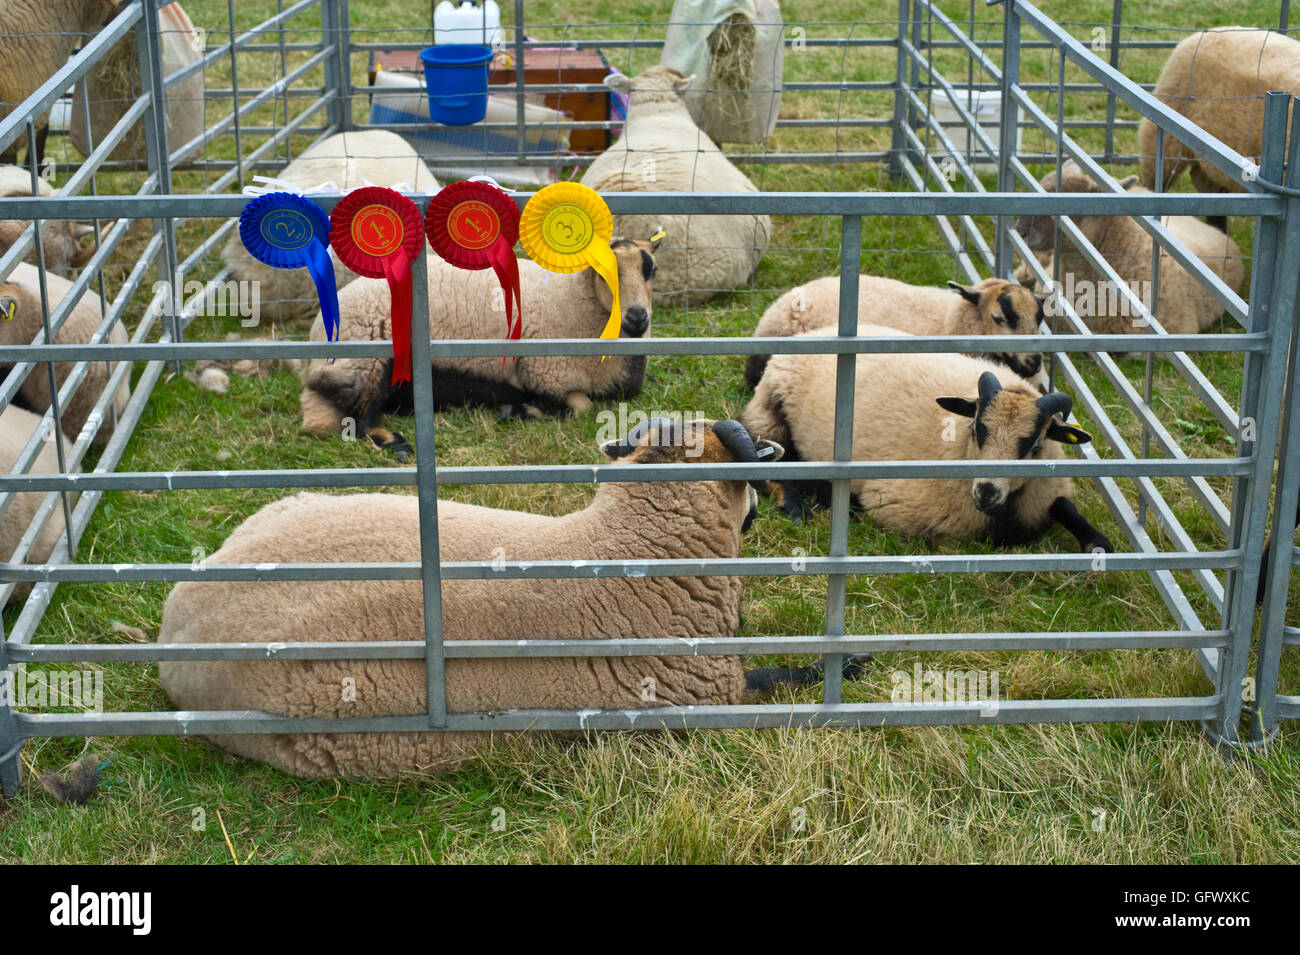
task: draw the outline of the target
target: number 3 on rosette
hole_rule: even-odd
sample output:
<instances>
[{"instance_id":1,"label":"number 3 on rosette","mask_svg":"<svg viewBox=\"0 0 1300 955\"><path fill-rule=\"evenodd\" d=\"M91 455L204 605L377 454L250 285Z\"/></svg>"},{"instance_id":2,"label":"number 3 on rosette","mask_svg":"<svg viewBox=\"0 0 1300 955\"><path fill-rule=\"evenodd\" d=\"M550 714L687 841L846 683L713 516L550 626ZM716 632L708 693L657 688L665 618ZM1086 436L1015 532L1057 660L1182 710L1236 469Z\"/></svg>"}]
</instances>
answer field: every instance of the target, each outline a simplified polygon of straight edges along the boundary
<instances>
[{"instance_id":1,"label":"number 3 on rosette","mask_svg":"<svg viewBox=\"0 0 1300 955\"><path fill-rule=\"evenodd\" d=\"M387 279L391 295L390 322L394 356L392 384L411 381L411 328L412 302L411 263L424 245L419 210L409 198L389 188L368 186L351 191L340 200L330 217L330 241L343 264L361 276Z\"/></svg>"},{"instance_id":2,"label":"number 3 on rosette","mask_svg":"<svg viewBox=\"0 0 1300 955\"><path fill-rule=\"evenodd\" d=\"M522 332L522 308L518 267L513 248L519 237L519 211L515 202L500 189L486 182L476 181L459 181L450 184L437 193L430 202L425 217L425 231L431 246L437 254L451 265L468 270L493 269L504 292L508 339L520 339Z\"/></svg>"},{"instance_id":3,"label":"number 3 on rosette","mask_svg":"<svg viewBox=\"0 0 1300 955\"><path fill-rule=\"evenodd\" d=\"M525 251L536 264L552 272L563 273L577 272L589 267L594 269L610 288L613 300L610 316L599 337L617 339L621 325L617 260L610 247L613 226L611 213L603 199L590 187L571 182L560 182L547 186L536 193L523 209L519 226L521 243Z\"/></svg>"},{"instance_id":4,"label":"number 3 on rosette","mask_svg":"<svg viewBox=\"0 0 1300 955\"><path fill-rule=\"evenodd\" d=\"M319 206L300 194L272 191L253 198L246 205L239 221L240 239L247 251L263 264L282 269L307 268L317 289L327 340L337 340L339 327L339 309L333 265L327 251L330 241L330 221Z\"/></svg>"}]
</instances>

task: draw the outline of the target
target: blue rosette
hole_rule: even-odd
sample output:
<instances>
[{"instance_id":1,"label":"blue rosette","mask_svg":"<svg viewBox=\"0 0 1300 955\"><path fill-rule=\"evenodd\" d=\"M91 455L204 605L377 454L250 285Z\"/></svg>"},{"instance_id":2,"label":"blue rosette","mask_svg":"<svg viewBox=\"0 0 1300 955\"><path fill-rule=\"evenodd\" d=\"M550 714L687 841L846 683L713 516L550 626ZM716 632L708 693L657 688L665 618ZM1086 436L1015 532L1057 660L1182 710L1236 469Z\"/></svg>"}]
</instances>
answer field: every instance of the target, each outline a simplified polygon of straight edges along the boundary
<instances>
[{"instance_id":1,"label":"blue rosette","mask_svg":"<svg viewBox=\"0 0 1300 955\"><path fill-rule=\"evenodd\" d=\"M241 214L239 228L241 241L250 254L265 264L281 269L307 268L317 288L327 340L337 341L339 329L339 309L333 265L328 254L330 222L323 210L303 195L285 192L269 192L251 199Z\"/></svg>"}]
</instances>

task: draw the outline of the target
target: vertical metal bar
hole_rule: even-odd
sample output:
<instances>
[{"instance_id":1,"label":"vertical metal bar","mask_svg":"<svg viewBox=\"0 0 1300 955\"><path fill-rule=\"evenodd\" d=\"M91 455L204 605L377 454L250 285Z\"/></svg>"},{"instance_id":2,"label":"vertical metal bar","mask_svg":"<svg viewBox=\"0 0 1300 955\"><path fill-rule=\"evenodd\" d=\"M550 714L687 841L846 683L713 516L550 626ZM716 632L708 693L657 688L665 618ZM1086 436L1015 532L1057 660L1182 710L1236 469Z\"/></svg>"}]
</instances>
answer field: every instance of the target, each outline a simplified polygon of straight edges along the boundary
<instances>
[{"instance_id":1,"label":"vertical metal bar","mask_svg":"<svg viewBox=\"0 0 1300 955\"><path fill-rule=\"evenodd\" d=\"M1279 31L1285 33L1288 29L1290 0L1281 0L1279 19Z\"/></svg>"},{"instance_id":2,"label":"vertical metal bar","mask_svg":"<svg viewBox=\"0 0 1300 955\"><path fill-rule=\"evenodd\" d=\"M41 220L33 219L33 228L39 291L41 302L44 345L55 344L50 321L50 304L47 283L46 259L41 228ZM62 430L58 380L54 361L45 362L50 392L50 409L54 431L52 435L60 474L68 473ZM26 126L31 185L32 195L40 195L38 183L39 179L36 163L37 150L34 120L28 119ZM60 493L65 521L65 532L70 560L75 555L75 546L71 508L68 493L64 491Z\"/></svg>"},{"instance_id":3,"label":"vertical metal bar","mask_svg":"<svg viewBox=\"0 0 1300 955\"><path fill-rule=\"evenodd\" d=\"M1112 89L1107 95L1107 103L1105 137L1105 153L1104 162L1108 164L1115 162L1114 141L1114 126L1116 118L1117 95ZM1109 61L1111 67L1118 70L1120 53L1120 36L1122 16L1123 0L1114 0L1110 38Z\"/></svg>"},{"instance_id":4,"label":"vertical metal bar","mask_svg":"<svg viewBox=\"0 0 1300 955\"><path fill-rule=\"evenodd\" d=\"M157 177L158 193L164 195L172 194L171 169L166 110L166 97L161 56L161 43L158 8L147 3L140 22L136 27L137 50L143 89L149 93L149 106L143 118L149 173ZM163 235L167 278L173 290L183 288L182 278L178 273L178 258L175 221L168 219L154 219L154 233ZM176 343L183 341L181 310L173 308L169 317L172 339ZM178 360L171 363L176 373L181 370L182 362Z\"/></svg>"},{"instance_id":5,"label":"vertical metal bar","mask_svg":"<svg viewBox=\"0 0 1300 955\"><path fill-rule=\"evenodd\" d=\"M335 45L335 54L324 59L324 90L333 94L326 107L327 122L336 132L345 129L347 121L344 116L339 53L338 43L340 39L339 0L321 0L321 51L328 49L331 45Z\"/></svg>"},{"instance_id":6,"label":"vertical metal bar","mask_svg":"<svg viewBox=\"0 0 1300 955\"><path fill-rule=\"evenodd\" d=\"M341 129L352 129L354 125L353 108L352 70L351 66L350 9L349 0L338 0L339 5L338 24L339 28L338 37L338 61L339 65L338 82L339 95L342 101L340 110L342 122Z\"/></svg>"},{"instance_id":7,"label":"vertical metal bar","mask_svg":"<svg viewBox=\"0 0 1300 955\"><path fill-rule=\"evenodd\" d=\"M233 130L235 142L236 168L238 184L242 192L244 184L244 151L242 147L242 135L240 113L239 87L237 63L237 53L234 41L236 37L234 10L234 0L227 0L230 47L230 59L233 115Z\"/></svg>"},{"instance_id":8,"label":"vertical metal bar","mask_svg":"<svg viewBox=\"0 0 1300 955\"><path fill-rule=\"evenodd\" d=\"M885 168L892 178L902 177L902 157L906 148L906 136L904 130L908 112L908 100L904 91L907 80L907 58L904 46L907 31L909 0L898 0L898 33L896 49L896 71L894 87L893 116L891 131L890 156Z\"/></svg>"},{"instance_id":9,"label":"vertical metal bar","mask_svg":"<svg viewBox=\"0 0 1300 955\"><path fill-rule=\"evenodd\" d=\"M858 293L862 236L862 216L843 216L841 222L839 336L856 336L858 321ZM836 462L852 460L856 364L856 354L839 354L836 363L836 388L833 457ZM832 482L831 535L828 555L832 557L848 556L851 484L848 479L837 479ZM847 576L843 574L829 575L825 634L829 637L844 636ZM842 654L827 654L824 659L824 704L840 703Z\"/></svg>"},{"instance_id":10,"label":"vertical metal bar","mask_svg":"<svg viewBox=\"0 0 1300 955\"><path fill-rule=\"evenodd\" d=\"M287 54L285 34L285 23L280 21L278 27L278 40L280 71L280 78L288 74ZM282 97L283 120L286 125L290 119L291 111L289 89L287 85L282 90ZM285 159L289 161L292 157L292 147L289 136L283 142ZM277 14L282 14L284 9L284 0L277 0Z\"/></svg>"},{"instance_id":11,"label":"vertical metal bar","mask_svg":"<svg viewBox=\"0 0 1300 955\"><path fill-rule=\"evenodd\" d=\"M83 75L79 83L81 100L87 107L82 114L83 133L88 156L95 148L94 134L90 120L88 77ZM102 267L95 276L101 314L106 314L108 310L108 301ZM100 219L93 219L93 235L95 248L99 248L102 240ZM110 404L109 411L112 427L116 430L118 423L118 412L115 404ZM98 173L94 173L90 178L89 191L92 196L98 195L97 184ZM112 367L111 363L105 362L105 372L109 373Z\"/></svg>"},{"instance_id":12,"label":"vertical metal bar","mask_svg":"<svg viewBox=\"0 0 1300 955\"><path fill-rule=\"evenodd\" d=\"M1152 317L1159 321L1158 313L1160 281L1161 245L1153 240L1151 254L1152 300L1147 304ZM1155 192L1163 192L1164 179L1165 131L1157 126L1156 131L1157 136L1155 161L1156 175ZM1148 351L1145 356L1143 399L1149 408L1153 393L1154 354ZM1141 442L1141 457L1149 458L1151 432L1148 420L1143 418ZM1138 521L1145 526L1146 519L1147 497L1143 484L1138 483Z\"/></svg>"},{"instance_id":13,"label":"vertical metal bar","mask_svg":"<svg viewBox=\"0 0 1300 955\"><path fill-rule=\"evenodd\" d=\"M1300 371L1300 309L1295 309L1289 317L1275 311L1271 322L1277 326L1275 347L1283 341L1282 326L1289 327L1290 342L1283 435L1279 449L1269 564L1260 570L1266 580L1256 670L1256 699L1253 709L1252 738L1259 743L1270 739L1277 729L1276 703L1289 584L1292 572L1293 515L1297 514L1297 500L1300 496L1300 419L1300 384L1296 381ZM1300 186L1300 124L1293 122L1286 159L1287 185L1293 188ZM1288 215L1295 213L1299 203L1292 199L1288 204ZM1289 273L1284 267L1280 273L1295 275L1294 267Z\"/></svg>"},{"instance_id":14,"label":"vertical metal bar","mask_svg":"<svg viewBox=\"0 0 1300 955\"><path fill-rule=\"evenodd\" d=\"M525 109L525 59L524 36L525 16L523 0L515 0L514 8L515 32L514 41L517 155L522 162L526 156Z\"/></svg>"},{"instance_id":15,"label":"vertical metal bar","mask_svg":"<svg viewBox=\"0 0 1300 955\"><path fill-rule=\"evenodd\" d=\"M1255 597L1266 538L1269 502L1288 351L1287 347L1276 344L1280 338L1289 342L1290 322L1298 301L1296 275L1300 273L1300 200L1289 198L1283 220L1282 241L1274 263L1274 278L1268 299L1250 302L1250 332L1270 334L1274 345L1267 353L1251 353L1246 363L1253 373L1243 376L1242 417L1243 433L1237 436L1238 455L1252 457L1252 471L1234 482L1230 546L1243 549L1241 571L1229 570L1225 581L1223 626L1232 633L1221 654L1216 692L1222 696L1218 718L1206 729L1220 744L1233 745L1238 741L1244 682L1248 666L1255 615ZM1275 183L1282 180L1289 94L1269 92L1266 96L1260 176ZM1243 429L1252 421L1255 426L1249 442Z\"/></svg>"},{"instance_id":16,"label":"vertical metal bar","mask_svg":"<svg viewBox=\"0 0 1300 955\"><path fill-rule=\"evenodd\" d=\"M14 683L15 675L9 671L8 647L3 620L0 618L0 794L10 798L18 792L22 781L21 762L19 756L22 740L18 733L14 712L16 697Z\"/></svg>"},{"instance_id":17,"label":"vertical metal bar","mask_svg":"<svg viewBox=\"0 0 1300 955\"><path fill-rule=\"evenodd\" d=\"M1011 90L1019 84L1021 21L1015 2L1005 2L1004 7L1004 24L1001 96L1001 118L997 175L997 188L1000 193L1014 190L1015 182L1011 170L1011 159L1015 154L1016 134L1018 127L1018 107ZM995 274L1002 278L1011 278L1012 254L1008 233L1012 224L1008 216L997 216L996 221Z\"/></svg>"},{"instance_id":18,"label":"vertical metal bar","mask_svg":"<svg viewBox=\"0 0 1300 955\"><path fill-rule=\"evenodd\" d=\"M438 530L434 411L434 385L432 376L427 284L427 261L422 253L412 264L413 305L411 330L412 378L417 460L416 464L419 508L429 725L433 728L445 726L447 713L443 635L442 601Z\"/></svg>"}]
</instances>

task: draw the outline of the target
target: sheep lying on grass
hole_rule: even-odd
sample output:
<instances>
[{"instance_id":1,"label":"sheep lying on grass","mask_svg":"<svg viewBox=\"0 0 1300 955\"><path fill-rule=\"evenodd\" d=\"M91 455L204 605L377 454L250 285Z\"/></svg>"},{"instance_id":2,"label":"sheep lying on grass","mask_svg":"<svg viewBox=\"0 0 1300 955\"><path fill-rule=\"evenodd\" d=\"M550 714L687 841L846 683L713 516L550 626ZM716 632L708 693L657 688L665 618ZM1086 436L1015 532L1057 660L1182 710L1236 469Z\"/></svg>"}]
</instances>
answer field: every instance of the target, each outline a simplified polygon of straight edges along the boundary
<instances>
[{"instance_id":1,"label":"sheep lying on grass","mask_svg":"<svg viewBox=\"0 0 1300 955\"><path fill-rule=\"evenodd\" d=\"M65 277L71 277L74 269L80 268L90 259L96 249L93 242L83 249L82 240L94 231L92 226L68 220L43 221L41 228L47 270ZM32 195L30 172L21 166L0 166L0 197L23 197ZM31 224L29 220L0 220L0 255L8 250ZM43 179L38 179L38 196L52 196L56 191ZM34 264L37 260L37 251L34 245L24 260Z\"/></svg>"},{"instance_id":2,"label":"sheep lying on grass","mask_svg":"<svg viewBox=\"0 0 1300 955\"><path fill-rule=\"evenodd\" d=\"M331 181L345 191L369 184L390 187L404 182L420 193L435 191L439 187L436 179L414 149L396 133L384 129L339 133L310 148L273 177L303 190ZM258 282L263 316L282 322L308 320L319 311L316 287L307 269L277 269L259 262L244 247L236 229L222 252L234 280ZM341 264L331 247L330 254L334 267L336 285L340 290L358 276Z\"/></svg>"},{"instance_id":3,"label":"sheep lying on grass","mask_svg":"<svg viewBox=\"0 0 1300 955\"><path fill-rule=\"evenodd\" d=\"M1261 152L1266 92L1279 90L1300 96L1300 41L1275 31L1232 27L1221 27L1189 35L1178 43L1162 68L1153 95L1235 151L1258 162ZM1242 191L1241 175L1229 176L1199 156L1169 133L1164 138L1164 189L1168 189L1185 169L1199 192ZM1157 126L1144 117L1139 122L1139 152L1142 184L1153 189L1156 183ZM1208 222L1226 232L1226 217L1213 217Z\"/></svg>"},{"instance_id":4,"label":"sheep lying on grass","mask_svg":"<svg viewBox=\"0 0 1300 955\"><path fill-rule=\"evenodd\" d=\"M1170 334L1191 334L1211 328L1223 315L1222 305L1165 251L1161 252L1159 304L1151 302L1153 239L1131 216L1071 216L1084 235L1146 305L1157 304L1156 319ZM1098 334L1146 334L1151 330L1110 281L1106 280L1063 235L1059 260L1062 290L1091 331ZM1245 274L1240 249L1229 236L1193 216L1168 216L1161 222L1233 290L1240 287ZM1049 216L1023 216L1015 226L1038 256L1048 274L1052 274L1053 219ZM1046 192L1099 192L1103 191L1074 161L1065 162L1059 184L1054 170L1040 181ZM1121 182L1130 193L1148 191L1134 184L1134 176ZM1027 265L1020 268L1016 277L1026 284L1033 284Z\"/></svg>"},{"instance_id":5,"label":"sheep lying on grass","mask_svg":"<svg viewBox=\"0 0 1300 955\"><path fill-rule=\"evenodd\" d=\"M602 483L588 508L559 517L494 509L447 501L437 504L442 560L513 560L735 558L741 553L741 535L756 515L756 494L744 481ZM677 578L632 575L597 579L518 579L446 580L442 586L444 633L446 640L693 638L734 636L740 625L741 579L734 577ZM420 581L335 581L185 582L177 585L166 602L159 643L424 640ZM447 704L450 713L539 708L619 708L738 703L748 687L740 656L703 656L446 660ZM288 716L344 717L425 713L426 667L422 660L321 661L161 662L161 682L175 705L187 709L264 710ZM266 506L239 526L210 560L213 564L420 560L418 504L415 496L382 494L336 496L302 493ZM222 748L300 776L389 776L408 771L451 771L489 744L489 732L418 733L259 735L213 737ZM781 447L752 439L735 421L677 423L653 419L601 449L619 463L774 461ZM747 682L764 687L772 673L759 670ZM354 685L355 699L340 690Z\"/></svg>"},{"instance_id":6,"label":"sheep lying on grass","mask_svg":"<svg viewBox=\"0 0 1300 955\"><path fill-rule=\"evenodd\" d=\"M753 184L694 123L682 99L690 80L671 68L655 66L633 79L614 73L605 81L611 88L631 91L624 135L592 163L580 181L600 192L758 192ZM768 247L772 229L767 215L732 215L706 216L634 214L614 216L615 234L651 236L661 228L667 233L658 257L661 273L654 292L660 304L698 304L746 283Z\"/></svg>"},{"instance_id":7,"label":"sheep lying on grass","mask_svg":"<svg viewBox=\"0 0 1300 955\"><path fill-rule=\"evenodd\" d=\"M43 330L38 268L20 262L0 288L0 316L13 314L12 319L0 321L0 345L27 345ZM72 399L60 407L64 432L75 438L84 427L117 363L96 362L91 364ZM101 323L102 317L98 297L88 289L54 337L56 344L84 344L89 342ZM38 365L31 370L14 399L20 406L41 413L49 408L51 400L48 374L44 365ZM116 415L124 412L129 396L129 385L124 380L112 401L111 412L99 426L93 444L100 445L111 435ZM51 311L62 301L72 287L70 281L46 272L47 290ZM106 336L109 344L127 343L128 335L119 321ZM73 362L57 362L54 367L60 389L74 367ZM12 370L12 365L0 364L0 380Z\"/></svg>"},{"instance_id":8,"label":"sheep lying on grass","mask_svg":"<svg viewBox=\"0 0 1300 955\"><path fill-rule=\"evenodd\" d=\"M1043 316L1043 301L1016 283L991 277L968 287L950 280L948 290L915 286L887 278L863 275L859 276L858 323L886 326L916 335L938 335L951 336L1036 334ZM755 337L787 337L839 323L839 276L822 277L785 293L765 311L754 332ZM1039 353L987 355L1028 379L1038 374L1043 364ZM751 355L746 365L746 379L751 389L757 385L769 356Z\"/></svg>"},{"instance_id":9,"label":"sheep lying on grass","mask_svg":"<svg viewBox=\"0 0 1300 955\"><path fill-rule=\"evenodd\" d=\"M1091 440L1087 433L1063 423L1072 406L1070 397L1057 391L1040 396L1026 381L1003 366L964 355L918 354L863 354L857 358L853 450L854 461L1061 459L1060 442L1078 444ZM852 481L853 496L883 527L935 542L948 538L991 539L999 547L1035 541L1055 520L1075 535L1083 550L1111 549L1110 543L1072 504L1073 484L1069 478L988 477L971 480L963 478L873 479ZM836 370L835 355L773 355L741 420L749 432L782 443L790 460L832 461ZM808 513L804 493L821 491L815 482L783 483L784 509L798 520ZM863 334L898 335L898 331L880 326L863 326ZM837 333L832 326L800 337L829 337Z\"/></svg>"},{"instance_id":10,"label":"sheep lying on grass","mask_svg":"<svg viewBox=\"0 0 1300 955\"><path fill-rule=\"evenodd\" d=\"M0 474L9 474L23 448L40 426L41 416L10 404L0 415ZM19 492L0 517L0 563L9 561L46 495L42 492ZM48 559L65 528L62 504L55 507L43 529L36 538L27 555L26 563L42 563ZM53 440L44 441L28 473L59 474L57 451ZM15 594L20 596L30 590L30 583L15 586Z\"/></svg>"},{"instance_id":11,"label":"sheep lying on grass","mask_svg":"<svg viewBox=\"0 0 1300 955\"><path fill-rule=\"evenodd\" d=\"M591 398L633 397L642 390L647 356L610 356L604 361L598 356L522 357L502 363L500 357L434 359L436 405L501 404L509 417L589 411ZM314 359L305 365L301 403L304 429L320 436L341 434L345 417L355 422L355 432L404 459L412 450L403 437L377 425L382 413L411 413L411 386L391 387L392 359ZM524 338L597 338L608 320L612 299L609 288L593 269L567 274L551 274L529 260L519 260ZM428 289L431 333L436 340L505 338L504 298L493 271L464 271L428 254ZM651 291L656 269L652 243L617 238L610 244L618 261L623 337L641 338L649 332L652 311ZM380 340L390 338L390 292L385 279L359 279L339 293L342 340ZM318 315L310 333L313 340L325 341L323 319Z\"/></svg>"}]
</instances>

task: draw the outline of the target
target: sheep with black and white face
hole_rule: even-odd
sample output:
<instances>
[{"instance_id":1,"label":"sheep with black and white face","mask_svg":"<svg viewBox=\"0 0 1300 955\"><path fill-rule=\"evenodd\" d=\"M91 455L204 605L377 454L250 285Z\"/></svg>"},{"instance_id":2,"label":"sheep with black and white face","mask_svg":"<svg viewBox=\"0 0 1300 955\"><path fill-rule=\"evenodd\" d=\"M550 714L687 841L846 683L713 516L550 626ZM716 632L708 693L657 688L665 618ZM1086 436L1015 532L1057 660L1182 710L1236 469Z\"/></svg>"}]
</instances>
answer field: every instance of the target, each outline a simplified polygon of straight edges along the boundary
<instances>
[{"instance_id":1,"label":"sheep with black and white face","mask_svg":"<svg viewBox=\"0 0 1300 955\"><path fill-rule=\"evenodd\" d=\"M853 460L1013 460L1062 458L1061 444L1087 443L1089 434L1065 423L1073 402L1060 391L1043 395L1013 371L989 361L956 354L865 354L857 356L853 447ZM936 542L949 538L990 539L998 546L1012 546L1037 540L1052 523L1062 523L1084 551L1111 550L1110 542L1073 505L1073 482L1067 477L983 477L975 479L932 477L853 480L853 497L880 524L899 533ZM773 356L740 420L751 433L783 444L789 460L828 461L833 457L835 410L836 355L822 354ZM822 491L813 481L781 484L786 512L798 520L809 513L805 495ZM863 326L862 334L899 335L898 331L880 326ZM838 332L831 326L799 337L831 337Z\"/></svg>"}]
</instances>

